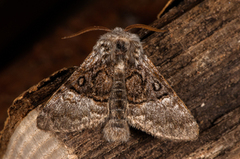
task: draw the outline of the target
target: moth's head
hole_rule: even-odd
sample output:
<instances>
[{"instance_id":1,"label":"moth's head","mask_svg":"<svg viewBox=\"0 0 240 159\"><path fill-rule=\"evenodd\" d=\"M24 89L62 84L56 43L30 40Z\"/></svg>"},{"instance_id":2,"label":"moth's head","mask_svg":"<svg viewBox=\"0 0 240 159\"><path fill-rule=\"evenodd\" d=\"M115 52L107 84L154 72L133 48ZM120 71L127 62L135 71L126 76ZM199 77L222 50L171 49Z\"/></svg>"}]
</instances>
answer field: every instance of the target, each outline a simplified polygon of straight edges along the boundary
<instances>
[{"instance_id":1,"label":"moth's head","mask_svg":"<svg viewBox=\"0 0 240 159\"><path fill-rule=\"evenodd\" d=\"M135 59L137 59L142 51L141 43L140 42L140 38L135 34L129 32L129 30L133 29L134 28L140 28L147 29L151 31L159 32L163 32L166 30L160 30L146 25L140 24L135 24L129 26L124 29L117 27L115 29L111 30L108 28L100 26L96 26L88 28L85 29L77 33L70 36L64 37L63 39L71 38L93 30L100 30L107 31L107 33L103 34L97 42L98 43L94 46L93 51L100 53L100 56L104 57L103 59L110 57L110 61L114 59L113 54L115 55L124 54L125 58L130 60L134 63Z\"/></svg>"},{"instance_id":2,"label":"moth's head","mask_svg":"<svg viewBox=\"0 0 240 159\"><path fill-rule=\"evenodd\" d=\"M116 54L114 55L121 54L125 54L131 50L131 48L141 46L140 39L137 35L129 32L119 27L116 27L116 28L102 35L95 46L94 47L95 51L99 50L98 52L103 55L106 54Z\"/></svg>"}]
</instances>

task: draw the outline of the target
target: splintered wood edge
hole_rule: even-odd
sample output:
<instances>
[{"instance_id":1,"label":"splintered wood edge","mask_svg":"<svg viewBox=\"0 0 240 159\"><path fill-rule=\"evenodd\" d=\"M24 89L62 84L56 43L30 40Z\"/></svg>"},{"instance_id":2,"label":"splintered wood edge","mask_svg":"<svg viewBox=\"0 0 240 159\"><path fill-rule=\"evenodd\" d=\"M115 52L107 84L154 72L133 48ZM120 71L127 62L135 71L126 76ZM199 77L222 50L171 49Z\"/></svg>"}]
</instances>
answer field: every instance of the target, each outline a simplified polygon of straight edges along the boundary
<instances>
[{"instance_id":1,"label":"splintered wood edge","mask_svg":"<svg viewBox=\"0 0 240 159\"><path fill-rule=\"evenodd\" d=\"M4 127L0 133L0 158L1 158L6 150L7 146L7 145L12 134L16 128L22 120L30 111L34 109L39 105L45 102L68 78L78 67L74 66L75 67L66 68L60 69L62 70L57 71L48 77L44 79L24 92L15 99L10 107L9 106L8 112L8 116L5 122Z\"/></svg>"}]
</instances>

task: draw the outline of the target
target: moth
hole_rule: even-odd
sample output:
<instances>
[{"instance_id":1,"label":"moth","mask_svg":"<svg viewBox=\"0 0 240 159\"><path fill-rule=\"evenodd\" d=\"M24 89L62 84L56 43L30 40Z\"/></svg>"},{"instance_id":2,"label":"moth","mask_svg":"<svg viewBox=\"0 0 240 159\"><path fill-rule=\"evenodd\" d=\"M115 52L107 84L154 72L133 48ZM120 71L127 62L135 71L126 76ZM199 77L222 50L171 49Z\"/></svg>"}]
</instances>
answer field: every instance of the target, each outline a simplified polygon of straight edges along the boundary
<instances>
[{"instance_id":1,"label":"moth","mask_svg":"<svg viewBox=\"0 0 240 159\"><path fill-rule=\"evenodd\" d=\"M80 131L102 125L103 127L103 135L106 140L110 142L127 142L130 137L130 133L129 126L130 126L150 134L155 137L173 140L193 140L198 137L199 129L197 123L185 105L152 63L144 53L140 38L135 34L128 32L131 28L143 28L155 31L160 30L141 24L131 25L124 29L117 27L113 30L103 27L95 27L84 30L67 38L73 37L86 32L94 30L103 30L107 31L97 42L91 53L74 73L70 77L53 95L47 102L37 118L37 127L45 131L62 132L67 132Z\"/></svg>"}]
</instances>

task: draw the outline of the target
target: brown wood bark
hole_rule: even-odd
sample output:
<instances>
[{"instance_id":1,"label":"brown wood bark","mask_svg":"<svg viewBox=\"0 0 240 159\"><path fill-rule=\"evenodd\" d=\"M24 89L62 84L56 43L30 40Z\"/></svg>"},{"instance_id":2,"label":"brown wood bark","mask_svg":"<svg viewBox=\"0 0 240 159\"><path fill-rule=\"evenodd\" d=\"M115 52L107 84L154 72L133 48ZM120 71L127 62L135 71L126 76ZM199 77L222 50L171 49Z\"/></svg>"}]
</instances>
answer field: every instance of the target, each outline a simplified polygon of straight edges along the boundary
<instances>
[{"instance_id":1,"label":"brown wood bark","mask_svg":"<svg viewBox=\"0 0 240 159\"><path fill-rule=\"evenodd\" d=\"M185 1L169 11L166 15L153 23L153 26L160 28L162 26L169 31L163 33L141 32L140 35L143 40L144 51L191 111L200 126L200 135L197 141L181 142L174 142L157 139L138 130L131 128L131 139L126 143L109 143L102 140L102 132L101 127L93 130L87 130L81 133L70 134L76 137L82 145L75 145L70 139L66 144L74 149L80 158L92 158L96 157L103 158L240 158L240 103L240 34L240 2L236 0L215 0L193 1ZM5 151L8 140L15 127L28 112L47 100L50 96L72 72L75 68L71 68L62 73L58 73L43 81L22 94L19 98L17 98L9 110L9 116L4 129L0 135L1 139L0 155ZM58 138L63 138L64 134L59 134Z\"/></svg>"}]
</instances>

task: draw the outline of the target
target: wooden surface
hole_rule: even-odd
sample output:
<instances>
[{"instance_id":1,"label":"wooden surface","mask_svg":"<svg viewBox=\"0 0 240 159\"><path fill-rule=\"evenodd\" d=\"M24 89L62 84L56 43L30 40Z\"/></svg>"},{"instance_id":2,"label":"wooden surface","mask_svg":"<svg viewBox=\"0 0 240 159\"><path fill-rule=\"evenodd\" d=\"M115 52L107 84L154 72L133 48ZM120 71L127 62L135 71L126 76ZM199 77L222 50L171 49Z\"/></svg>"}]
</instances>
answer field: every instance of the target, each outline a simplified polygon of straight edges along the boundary
<instances>
[{"instance_id":1,"label":"wooden surface","mask_svg":"<svg viewBox=\"0 0 240 159\"><path fill-rule=\"evenodd\" d=\"M102 131L101 127L93 130L87 130L81 133L73 134L81 141L82 145L75 145L70 142L64 143L68 146L75 149L80 158L92 158L96 157L107 158L210 158L240 158L240 96L240 20L240 1L214 0L207 0L202 2L191 0L193 1L185 1L178 6L169 11L165 16L153 23L154 26L160 26L166 24L163 29L168 29L168 32L162 33L155 33L142 31L140 34L143 40L144 51L156 66L190 110L196 119L200 127L200 135L197 141L181 142L164 141L157 139L138 130L131 128L131 136L130 141L124 144L114 143L108 143L102 139ZM29 97L22 96L15 101L9 110L10 117L1 136L1 145L0 153L4 152L6 143L9 139L10 135L18 121L39 104L44 102L50 95L66 78L73 71L73 67L72 70L66 71L65 74L59 73L41 83L37 87L33 87L30 92L25 92ZM58 134L62 140L64 134ZM43 89L52 91L44 91L39 91ZM39 93L46 95L38 96ZM35 100L29 100L30 97ZM31 93L35 94L33 97Z\"/></svg>"}]
</instances>

